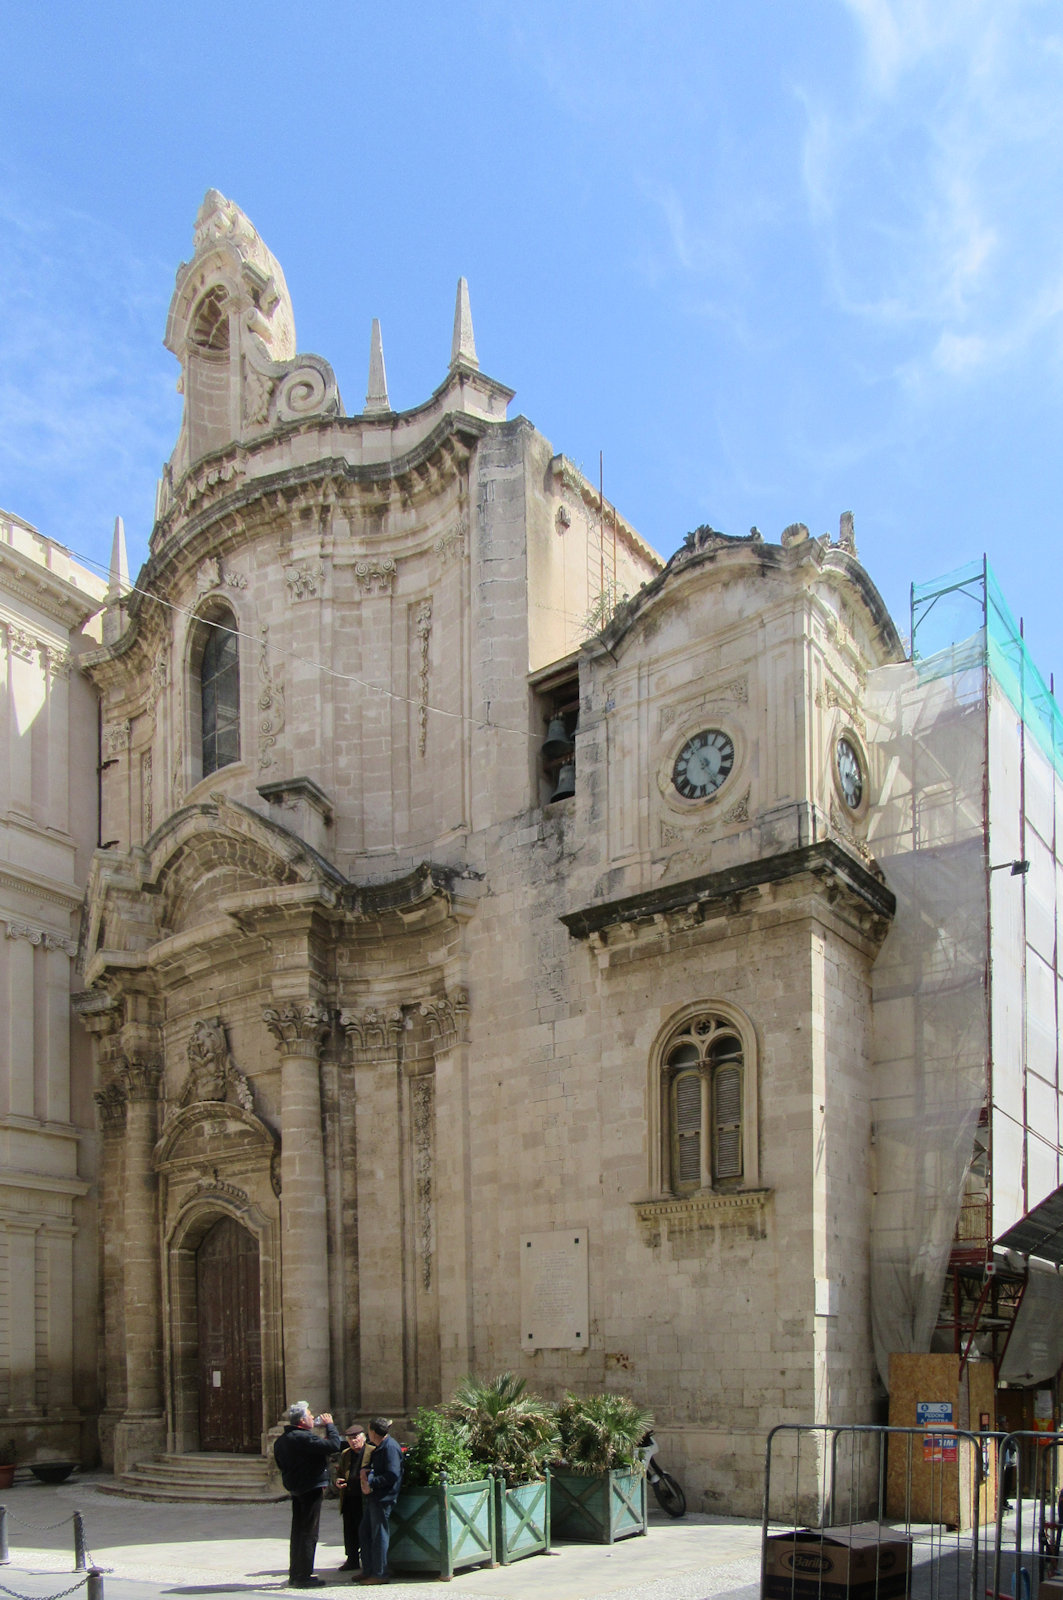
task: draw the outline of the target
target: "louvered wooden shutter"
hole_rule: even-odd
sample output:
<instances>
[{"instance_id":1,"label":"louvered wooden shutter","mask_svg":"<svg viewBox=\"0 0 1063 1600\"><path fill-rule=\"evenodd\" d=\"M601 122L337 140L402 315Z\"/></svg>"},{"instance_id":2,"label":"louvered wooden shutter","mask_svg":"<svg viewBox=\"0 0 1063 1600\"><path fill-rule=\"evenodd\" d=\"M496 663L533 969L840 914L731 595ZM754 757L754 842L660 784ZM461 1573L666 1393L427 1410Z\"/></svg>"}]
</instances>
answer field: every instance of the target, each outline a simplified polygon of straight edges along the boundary
<instances>
[{"instance_id":1,"label":"louvered wooden shutter","mask_svg":"<svg viewBox=\"0 0 1063 1600\"><path fill-rule=\"evenodd\" d=\"M697 1187L701 1180L702 1090L700 1072L690 1071L678 1075L675 1084L675 1107L676 1187Z\"/></svg>"},{"instance_id":2,"label":"louvered wooden shutter","mask_svg":"<svg viewBox=\"0 0 1063 1600\"><path fill-rule=\"evenodd\" d=\"M714 1100L714 1146L713 1181L742 1176L742 1144L741 1111L742 1073L739 1066L723 1066L716 1071L713 1084Z\"/></svg>"}]
</instances>

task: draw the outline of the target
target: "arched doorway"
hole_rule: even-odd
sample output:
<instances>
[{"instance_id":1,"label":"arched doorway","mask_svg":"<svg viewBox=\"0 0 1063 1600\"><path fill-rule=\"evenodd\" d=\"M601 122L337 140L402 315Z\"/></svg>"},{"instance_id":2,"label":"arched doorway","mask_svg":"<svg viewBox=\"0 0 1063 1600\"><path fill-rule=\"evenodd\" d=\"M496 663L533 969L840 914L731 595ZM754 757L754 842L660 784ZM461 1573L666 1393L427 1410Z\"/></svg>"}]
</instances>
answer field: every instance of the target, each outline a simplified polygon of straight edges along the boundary
<instances>
[{"instance_id":1,"label":"arched doorway","mask_svg":"<svg viewBox=\"0 0 1063 1600\"><path fill-rule=\"evenodd\" d=\"M198 1342L200 1449L204 1451L259 1453L263 1421L259 1249L255 1236L230 1217L221 1217L202 1238L195 1253Z\"/></svg>"}]
</instances>

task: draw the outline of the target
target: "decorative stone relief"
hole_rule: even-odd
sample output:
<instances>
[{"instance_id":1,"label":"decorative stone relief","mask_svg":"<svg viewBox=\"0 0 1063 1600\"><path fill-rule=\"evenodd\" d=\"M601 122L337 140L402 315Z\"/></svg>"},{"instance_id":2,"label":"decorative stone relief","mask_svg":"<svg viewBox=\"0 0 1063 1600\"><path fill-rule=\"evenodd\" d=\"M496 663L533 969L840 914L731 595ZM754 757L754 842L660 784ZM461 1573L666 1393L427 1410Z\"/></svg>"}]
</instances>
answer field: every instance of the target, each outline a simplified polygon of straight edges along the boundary
<instances>
[{"instance_id":1,"label":"decorative stone relief","mask_svg":"<svg viewBox=\"0 0 1063 1600\"><path fill-rule=\"evenodd\" d=\"M866 841L855 834L848 821L832 797L830 805L830 820L832 829L849 848L864 861L870 865L873 856Z\"/></svg>"},{"instance_id":2,"label":"decorative stone relief","mask_svg":"<svg viewBox=\"0 0 1063 1600\"><path fill-rule=\"evenodd\" d=\"M219 488L223 489L244 474L244 467L234 460L213 465L188 474L181 484L175 498L179 510L186 512L200 499L211 494Z\"/></svg>"},{"instance_id":3,"label":"decorative stone relief","mask_svg":"<svg viewBox=\"0 0 1063 1600\"><path fill-rule=\"evenodd\" d=\"M178 1109L194 1102L224 1101L231 1096L247 1112L254 1113L254 1102L251 1086L245 1077L236 1067L229 1049L225 1027L221 1019L199 1019L193 1025L187 1047L189 1072L177 1103Z\"/></svg>"},{"instance_id":4,"label":"decorative stone relief","mask_svg":"<svg viewBox=\"0 0 1063 1600\"><path fill-rule=\"evenodd\" d=\"M149 713L154 714L158 701L168 685L168 670L167 659L165 655L159 655L154 662L151 669L147 707Z\"/></svg>"},{"instance_id":5,"label":"decorative stone relief","mask_svg":"<svg viewBox=\"0 0 1063 1600\"><path fill-rule=\"evenodd\" d=\"M571 515L567 507L563 504L558 506L555 516L555 529L559 535L564 533L571 525Z\"/></svg>"},{"instance_id":6,"label":"decorative stone relief","mask_svg":"<svg viewBox=\"0 0 1063 1600\"><path fill-rule=\"evenodd\" d=\"M355 578L364 595L390 595L398 567L393 557L385 557L375 561L357 561L354 568Z\"/></svg>"},{"instance_id":7,"label":"decorative stone relief","mask_svg":"<svg viewBox=\"0 0 1063 1600\"><path fill-rule=\"evenodd\" d=\"M461 557L465 553L468 526L466 517L462 516L452 528L448 530L435 541L434 550L444 565L452 556Z\"/></svg>"},{"instance_id":8,"label":"decorative stone relief","mask_svg":"<svg viewBox=\"0 0 1063 1600\"><path fill-rule=\"evenodd\" d=\"M284 726L285 707L283 686L274 675L270 660L268 624L263 624L260 631L261 638L260 661L260 691L258 704L260 713L258 765L260 770L265 770L274 765L273 749Z\"/></svg>"},{"instance_id":9,"label":"decorative stone relief","mask_svg":"<svg viewBox=\"0 0 1063 1600\"><path fill-rule=\"evenodd\" d=\"M840 709L855 729L866 740L866 722L851 699L841 691L835 683L829 682L817 692L814 700L820 709Z\"/></svg>"},{"instance_id":10,"label":"decorative stone relief","mask_svg":"<svg viewBox=\"0 0 1063 1600\"><path fill-rule=\"evenodd\" d=\"M266 423L268 419L272 385L268 377L253 366L243 357L243 368L244 420L248 423Z\"/></svg>"},{"instance_id":11,"label":"decorative stone relief","mask_svg":"<svg viewBox=\"0 0 1063 1600\"><path fill-rule=\"evenodd\" d=\"M426 753L429 690L429 651L432 615L432 601L430 597L421 602L417 611L415 630L420 642L418 722L418 752L423 758Z\"/></svg>"},{"instance_id":12,"label":"decorative stone relief","mask_svg":"<svg viewBox=\"0 0 1063 1600\"><path fill-rule=\"evenodd\" d=\"M733 802L731 806L723 813L723 822L743 822L749 820L749 804L751 789L747 786L745 792Z\"/></svg>"},{"instance_id":13,"label":"decorative stone relief","mask_svg":"<svg viewBox=\"0 0 1063 1600\"><path fill-rule=\"evenodd\" d=\"M414 1185L422 1287L426 1292L431 1289L434 1251L433 1163L434 1129L434 1083L431 1075L423 1074L411 1080L414 1164Z\"/></svg>"},{"instance_id":14,"label":"decorative stone relief","mask_svg":"<svg viewBox=\"0 0 1063 1600\"><path fill-rule=\"evenodd\" d=\"M130 739L130 721L122 721L105 726L102 736L102 750L105 759L117 760L128 747Z\"/></svg>"},{"instance_id":15,"label":"decorative stone relief","mask_svg":"<svg viewBox=\"0 0 1063 1600\"><path fill-rule=\"evenodd\" d=\"M143 832L146 839L151 834L153 825L153 797L152 793L153 775L153 757L152 752L149 748L143 755L141 759L141 787L143 826Z\"/></svg>"},{"instance_id":16,"label":"decorative stone relief","mask_svg":"<svg viewBox=\"0 0 1063 1600\"><path fill-rule=\"evenodd\" d=\"M274 1038L281 1053L305 1053L309 1046L316 1051L324 1042L330 1031L329 1011L321 1004L314 1002L286 1002L279 1006L263 1008L263 1020Z\"/></svg>"},{"instance_id":17,"label":"decorative stone relief","mask_svg":"<svg viewBox=\"0 0 1063 1600\"><path fill-rule=\"evenodd\" d=\"M469 1008L469 995L467 989L461 988L452 993L421 1002L419 1008L420 1014L426 1018L429 1037L447 1043L467 1039Z\"/></svg>"},{"instance_id":18,"label":"decorative stone relief","mask_svg":"<svg viewBox=\"0 0 1063 1600\"><path fill-rule=\"evenodd\" d=\"M153 1058L141 1057L133 1057L126 1061L121 1070L121 1075L129 1102L156 1100L162 1074L161 1064Z\"/></svg>"},{"instance_id":19,"label":"decorative stone relief","mask_svg":"<svg viewBox=\"0 0 1063 1600\"><path fill-rule=\"evenodd\" d=\"M305 563L287 565L284 570L285 580L288 590L289 601L293 602L316 596L318 592L318 585L323 583L324 575L323 564Z\"/></svg>"},{"instance_id":20,"label":"decorative stone relief","mask_svg":"<svg viewBox=\"0 0 1063 1600\"><path fill-rule=\"evenodd\" d=\"M200 1178L193 1186L193 1194L198 1196L206 1194L215 1195L230 1200L242 1208L250 1205L250 1198L247 1191L220 1178L216 1167L212 1169L211 1179Z\"/></svg>"},{"instance_id":21,"label":"decorative stone relief","mask_svg":"<svg viewBox=\"0 0 1063 1600\"><path fill-rule=\"evenodd\" d=\"M27 940L30 944L50 950L60 950L72 958L77 952L77 942L70 938L45 929L41 929L25 923L8 921L6 925L6 938Z\"/></svg>"},{"instance_id":22,"label":"decorative stone relief","mask_svg":"<svg viewBox=\"0 0 1063 1600\"><path fill-rule=\"evenodd\" d=\"M220 559L216 556L207 558L201 562L197 571L196 586L197 594L203 594L221 585L222 580Z\"/></svg>"},{"instance_id":23,"label":"decorative stone relief","mask_svg":"<svg viewBox=\"0 0 1063 1600\"><path fill-rule=\"evenodd\" d=\"M345 1031L349 1046L358 1054L392 1050L401 1034L404 1026L402 1010L398 1008L384 1009L370 1007L363 1011L345 1010L340 1014L340 1024Z\"/></svg>"}]
</instances>

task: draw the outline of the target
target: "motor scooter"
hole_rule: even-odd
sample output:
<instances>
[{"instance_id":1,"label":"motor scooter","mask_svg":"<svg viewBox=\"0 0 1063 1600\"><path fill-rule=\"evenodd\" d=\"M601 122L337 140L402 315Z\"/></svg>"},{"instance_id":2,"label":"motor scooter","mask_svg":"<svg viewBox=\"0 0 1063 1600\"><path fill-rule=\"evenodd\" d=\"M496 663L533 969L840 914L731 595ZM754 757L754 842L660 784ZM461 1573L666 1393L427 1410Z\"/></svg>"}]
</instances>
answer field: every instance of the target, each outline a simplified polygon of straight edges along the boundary
<instances>
[{"instance_id":1,"label":"motor scooter","mask_svg":"<svg viewBox=\"0 0 1063 1600\"><path fill-rule=\"evenodd\" d=\"M658 1445L653 1433L647 1433L640 1442L639 1451L645 1466L646 1475L661 1509L672 1518L681 1518L687 1510L684 1491L675 1478L662 1469L656 1457Z\"/></svg>"}]
</instances>

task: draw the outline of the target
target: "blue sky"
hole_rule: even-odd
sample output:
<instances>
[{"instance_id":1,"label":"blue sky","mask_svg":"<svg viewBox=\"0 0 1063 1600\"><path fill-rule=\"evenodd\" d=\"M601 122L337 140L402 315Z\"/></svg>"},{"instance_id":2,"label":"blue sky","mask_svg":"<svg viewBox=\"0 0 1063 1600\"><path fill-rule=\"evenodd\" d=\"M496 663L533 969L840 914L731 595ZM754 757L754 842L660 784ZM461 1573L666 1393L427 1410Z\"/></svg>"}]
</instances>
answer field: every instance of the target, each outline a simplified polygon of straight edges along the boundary
<instances>
[{"instance_id":1,"label":"blue sky","mask_svg":"<svg viewBox=\"0 0 1063 1600\"><path fill-rule=\"evenodd\" d=\"M1063 13L1049 0L744 0L743 4L401 4L157 3L27 4L0 3L5 70L0 127L0 503L79 552L106 560L114 514L124 515L133 564L145 557L156 478L180 423L175 364L161 342L176 266L190 254L193 217L207 187L216 186L244 208L284 268L294 303L299 346L333 362L349 413L363 405L371 317L381 318L392 405L424 401L446 371L456 277L468 276L481 367L518 391L514 405L596 480L602 450L607 494L664 556L698 523L775 538L793 520L836 533L840 511L853 510L860 555L905 633L909 585L987 553L1044 673L1063 672L1059 566L1063 463Z\"/></svg>"}]
</instances>

